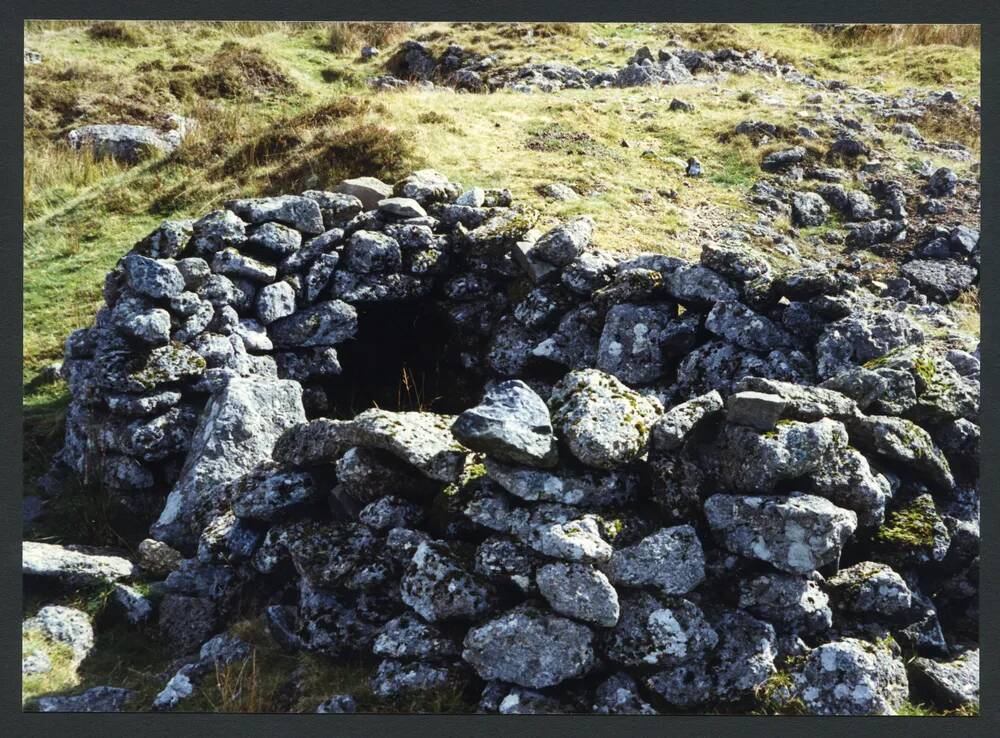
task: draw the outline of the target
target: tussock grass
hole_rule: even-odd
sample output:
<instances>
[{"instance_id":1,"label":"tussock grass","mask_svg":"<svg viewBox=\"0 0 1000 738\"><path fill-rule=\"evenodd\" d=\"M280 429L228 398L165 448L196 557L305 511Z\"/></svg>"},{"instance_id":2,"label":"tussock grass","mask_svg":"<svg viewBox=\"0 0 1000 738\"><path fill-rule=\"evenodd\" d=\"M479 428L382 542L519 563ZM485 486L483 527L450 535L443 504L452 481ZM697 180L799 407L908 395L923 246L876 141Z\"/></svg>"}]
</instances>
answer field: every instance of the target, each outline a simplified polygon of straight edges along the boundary
<instances>
[{"instance_id":1,"label":"tussock grass","mask_svg":"<svg viewBox=\"0 0 1000 738\"><path fill-rule=\"evenodd\" d=\"M87 35L95 41L127 46L138 46L145 42L147 36L138 25L133 23L114 21L99 21L88 28Z\"/></svg>"},{"instance_id":2,"label":"tussock grass","mask_svg":"<svg viewBox=\"0 0 1000 738\"><path fill-rule=\"evenodd\" d=\"M976 24L844 24L825 28L821 31L829 34L834 43L847 46L870 45L893 49L916 46L947 45L979 49L981 41L981 27Z\"/></svg>"},{"instance_id":3,"label":"tussock grass","mask_svg":"<svg viewBox=\"0 0 1000 738\"><path fill-rule=\"evenodd\" d=\"M327 48L336 54L351 53L358 53L363 45L369 45L379 48L383 47L403 37L415 24L407 22L331 22L327 34Z\"/></svg>"},{"instance_id":4,"label":"tussock grass","mask_svg":"<svg viewBox=\"0 0 1000 738\"><path fill-rule=\"evenodd\" d=\"M287 93L295 90L295 83L259 48L247 47L235 42L225 42L209 63L207 72L196 81L194 87L205 98L235 98L264 93Z\"/></svg>"}]
</instances>

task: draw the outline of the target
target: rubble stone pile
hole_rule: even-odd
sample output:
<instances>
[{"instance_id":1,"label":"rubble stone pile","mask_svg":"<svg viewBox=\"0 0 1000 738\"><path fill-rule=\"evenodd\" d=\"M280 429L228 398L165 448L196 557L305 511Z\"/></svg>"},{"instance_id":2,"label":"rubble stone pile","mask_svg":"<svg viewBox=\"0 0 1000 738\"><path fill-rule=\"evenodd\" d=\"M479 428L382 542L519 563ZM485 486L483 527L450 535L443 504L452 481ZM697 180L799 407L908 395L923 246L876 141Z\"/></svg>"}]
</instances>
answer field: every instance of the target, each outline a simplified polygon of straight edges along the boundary
<instances>
[{"instance_id":1,"label":"rubble stone pile","mask_svg":"<svg viewBox=\"0 0 1000 738\"><path fill-rule=\"evenodd\" d=\"M593 218L580 215L540 232L537 213L513 203L508 190L468 189L424 169L391 186L369 178L346 181L330 191L233 201L195 221L168 221L135 246L108 275L95 324L68 337L63 371L71 390L65 445L47 479L52 494L72 477L100 486L111 499L152 524L145 572L157 571L158 623L180 652L200 652L157 696L156 709L176 707L216 662L240 658L246 646L225 632L237 609L252 603L281 647L341 659L374 659L373 693L387 698L454 686L476 694L483 711L644 713L781 706L812 714L892 714L909 698L956 706L978 699L978 467L979 359L976 339L922 324L920 305L871 291L850 274L810 265L781 271L740 243L705 243L698 262L652 252L624 257L599 250ZM400 353L434 371L444 391L413 408L345 397L369 377L399 376ZM319 709L353 711L354 698L340 694ZM68 557L78 577L95 570L76 555Z\"/></svg>"}]
</instances>

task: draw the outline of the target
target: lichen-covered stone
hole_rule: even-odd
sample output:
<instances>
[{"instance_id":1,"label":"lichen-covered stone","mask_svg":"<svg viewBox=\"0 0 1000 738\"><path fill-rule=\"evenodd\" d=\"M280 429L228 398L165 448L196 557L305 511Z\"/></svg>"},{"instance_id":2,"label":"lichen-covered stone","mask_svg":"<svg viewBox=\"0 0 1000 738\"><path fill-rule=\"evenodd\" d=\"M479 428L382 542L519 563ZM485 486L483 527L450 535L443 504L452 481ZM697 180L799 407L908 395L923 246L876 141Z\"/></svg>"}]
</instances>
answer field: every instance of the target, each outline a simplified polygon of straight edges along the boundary
<instances>
[{"instance_id":1,"label":"lichen-covered stone","mask_svg":"<svg viewBox=\"0 0 1000 738\"><path fill-rule=\"evenodd\" d=\"M566 680L583 676L594 666L593 633L585 626L563 617L545 613L533 607L523 607L508 612L493 620L470 630L465 637L463 659L471 664L482 679L498 679L531 688L540 688L553 686Z\"/></svg>"},{"instance_id":2,"label":"lichen-covered stone","mask_svg":"<svg viewBox=\"0 0 1000 738\"><path fill-rule=\"evenodd\" d=\"M646 451L651 427L662 412L662 407L657 400L638 394L613 377L596 370L580 370L568 373L556 386L549 401L554 425L572 453L583 463L597 468L612 469L635 459Z\"/></svg>"},{"instance_id":3,"label":"lichen-covered stone","mask_svg":"<svg viewBox=\"0 0 1000 738\"><path fill-rule=\"evenodd\" d=\"M713 532L724 546L734 553L768 562L783 571L805 574L838 559L843 546L857 526L857 515L853 512L839 508L823 498L796 493L786 497L743 497L720 494L714 495L705 501L705 515Z\"/></svg>"}]
</instances>

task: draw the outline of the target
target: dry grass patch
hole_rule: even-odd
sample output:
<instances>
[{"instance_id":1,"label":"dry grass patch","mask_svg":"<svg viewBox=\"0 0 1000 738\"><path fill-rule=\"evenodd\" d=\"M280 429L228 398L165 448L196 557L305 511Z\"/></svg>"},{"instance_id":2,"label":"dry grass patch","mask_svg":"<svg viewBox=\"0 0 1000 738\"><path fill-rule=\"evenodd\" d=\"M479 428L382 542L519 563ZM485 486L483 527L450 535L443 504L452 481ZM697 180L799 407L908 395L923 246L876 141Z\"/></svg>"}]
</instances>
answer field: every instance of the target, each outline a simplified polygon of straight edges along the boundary
<instances>
[{"instance_id":1,"label":"dry grass patch","mask_svg":"<svg viewBox=\"0 0 1000 738\"><path fill-rule=\"evenodd\" d=\"M289 93L296 89L295 84L285 72L259 48L247 47L235 42L225 42L207 64L208 71L195 82L194 87L197 92L206 98L238 98L270 93Z\"/></svg>"},{"instance_id":2,"label":"dry grass patch","mask_svg":"<svg viewBox=\"0 0 1000 738\"><path fill-rule=\"evenodd\" d=\"M408 22L334 22L330 24L326 42L328 49L337 54L359 51L362 46L369 45L379 48L387 45L400 38L412 29L415 24Z\"/></svg>"}]
</instances>

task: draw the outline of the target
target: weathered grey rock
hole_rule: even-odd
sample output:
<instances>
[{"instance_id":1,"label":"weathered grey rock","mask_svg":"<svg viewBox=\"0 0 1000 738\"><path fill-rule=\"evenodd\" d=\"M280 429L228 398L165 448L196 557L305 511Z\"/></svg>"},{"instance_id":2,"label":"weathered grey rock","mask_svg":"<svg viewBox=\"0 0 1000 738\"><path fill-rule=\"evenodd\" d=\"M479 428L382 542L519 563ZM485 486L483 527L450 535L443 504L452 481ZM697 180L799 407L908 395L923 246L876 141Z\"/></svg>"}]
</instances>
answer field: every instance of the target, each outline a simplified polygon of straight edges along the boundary
<instances>
[{"instance_id":1,"label":"weathered grey rock","mask_svg":"<svg viewBox=\"0 0 1000 738\"><path fill-rule=\"evenodd\" d=\"M625 666L658 666L664 668L704 660L717 644L719 636L706 620L701 610L689 600L674 598L657 598L643 591L620 596L621 614L617 625L602 638L609 659Z\"/></svg>"},{"instance_id":2,"label":"weathered grey rock","mask_svg":"<svg viewBox=\"0 0 1000 738\"><path fill-rule=\"evenodd\" d=\"M767 318L756 313L737 301L718 301L707 316L705 323L706 329L734 344L751 351L766 352L790 346L793 340L786 332Z\"/></svg>"},{"instance_id":3,"label":"weathered grey rock","mask_svg":"<svg viewBox=\"0 0 1000 738\"><path fill-rule=\"evenodd\" d=\"M268 333L276 348L297 348L333 346L353 337L357 330L357 312L354 307L340 300L330 300L275 320L268 325Z\"/></svg>"},{"instance_id":4,"label":"weathered grey rock","mask_svg":"<svg viewBox=\"0 0 1000 738\"><path fill-rule=\"evenodd\" d=\"M112 158L116 161L127 164L135 164L158 155L169 154L178 148L183 137L184 130L161 130L150 126L125 124L98 124L84 126L71 130L67 137L70 146L76 150L89 150L96 159Z\"/></svg>"},{"instance_id":5,"label":"weathered grey rock","mask_svg":"<svg viewBox=\"0 0 1000 738\"><path fill-rule=\"evenodd\" d=\"M391 495L387 495L365 506L358 515L359 521L378 531L388 530L394 528L412 528L418 525L423 519L425 511L420 505Z\"/></svg>"},{"instance_id":6,"label":"weathered grey rock","mask_svg":"<svg viewBox=\"0 0 1000 738\"><path fill-rule=\"evenodd\" d=\"M635 679L625 672L617 672L599 685L595 691L593 709L594 714L629 715L653 715L657 714L656 710L643 699Z\"/></svg>"},{"instance_id":7,"label":"weathered grey rock","mask_svg":"<svg viewBox=\"0 0 1000 738\"><path fill-rule=\"evenodd\" d=\"M774 431L762 433L742 425L726 425L712 448L715 452L706 460L715 467L719 482L724 488L747 493L769 493L782 480L797 479L817 470L834 448L847 446L847 433L842 423L824 418L813 423L786 421L779 422Z\"/></svg>"},{"instance_id":8,"label":"weathered grey rock","mask_svg":"<svg viewBox=\"0 0 1000 738\"><path fill-rule=\"evenodd\" d=\"M711 270L699 265L694 266L680 266L664 276L663 286L668 295L680 302L697 306L707 306L719 301L738 300L738 295L735 289L725 281L722 277Z\"/></svg>"},{"instance_id":9,"label":"weathered grey rock","mask_svg":"<svg viewBox=\"0 0 1000 738\"><path fill-rule=\"evenodd\" d=\"M751 391L736 392L728 398L726 404L728 422L746 426L762 431L770 431L774 429L786 406L785 400L777 395Z\"/></svg>"},{"instance_id":10,"label":"weathered grey rock","mask_svg":"<svg viewBox=\"0 0 1000 738\"><path fill-rule=\"evenodd\" d=\"M601 537L599 523L591 516L584 516L577 519L530 523L523 539L531 548L547 556L566 561L598 564L608 561L612 554L613 548Z\"/></svg>"},{"instance_id":11,"label":"weathered grey rock","mask_svg":"<svg viewBox=\"0 0 1000 738\"><path fill-rule=\"evenodd\" d=\"M861 640L846 638L840 641L823 644L810 653L802 670L793 674L797 694L810 715L893 715L909 696L905 666L888 650Z\"/></svg>"},{"instance_id":12,"label":"weathered grey rock","mask_svg":"<svg viewBox=\"0 0 1000 738\"><path fill-rule=\"evenodd\" d=\"M67 646L72 650L74 665L77 665L85 659L94 648L95 640L93 628L86 613L70 607L55 605L48 605L43 607L32 617L22 623L22 632L35 631L52 641Z\"/></svg>"},{"instance_id":13,"label":"weathered grey rock","mask_svg":"<svg viewBox=\"0 0 1000 738\"><path fill-rule=\"evenodd\" d=\"M653 426L651 434L651 446L658 451L672 451L682 446L703 422L707 422L720 414L723 408L722 396L714 390L675 406L666 411Z\"/></svg>"},{"instance_id":14,"label":"weathered grey rock","mask_svg":"<svg viewBox=\"0 0 1000 738\"><path fill-rule=\"evenodd\" d=\"M716 696L719 700L734 702L753 695L776 671L774 662L776 655L776 634L772 625L757 619L741 611L737 610L725 614L714 623L715 630L720 635L715 655L717 665L714 670Z\"/></svg>"},{"instance_id":15,"label":"weathered grey rock","mask_svg":"<svg viewBox=\"0 0 1000 738\"><path fill-rule=\"evenodd\" d=\"M274 281L277 276L277 268L246 255L233 248L224 248L214 254L211 264L212 271L217 274L221 274L236 279L242 278L257 282L269 283Z\"/></svg>"},{"instance_id":16,"label":"weathered grey rock","mask_svg":"<svg viewBox=\"0 0 1000 738\"><path fill-rule=\"evenodd\" d=\"M909 588L903 578L887 565L879 562L866 561L841 570L826 582L836 604L847 611L862 614L893 616L909 610L911 606L912 596Z\"/></svg>"},{"instance_id":17,"label":"weathered grey rock","mask_svg":"<svg viewBox=\"0 0 1000 738\"><path fill-rule=\"evenodd\" d=\"M22 544L22 574L26 577L36 577L49 580L67 587L75 587L104 584L130 578L136 574L136 567L130 560L87 547L67 546L39 542L25 541Z\"/></svg>"},{"instance_id":18,"label":"weathered grey rock","mask_svg":"<svg viewBox=\"0 0 1000 738\"><path fill-rule=\"evenodd\" d=\"M829 207L820 195L812 192L794 192L792 199L792 221L794 225L807 227L823 225L829 213Z\"/></svg>"},{"instance_id":19,"label":"weathered grey rock","mask_svg":"<svg viewBox=\"0 0 1000 738\"><path fill-rule=\"evenodd\" d=\"M694 708L709 702L714 692L714 679L707 669L706 664L699 662L685 663L662 670L647 678L645 683L648 689L668 704L680 708Z\"/></svg>"},{"instance_id":20,"label":"weathered grey rock","mask_svg":"<svg viewBox=\"0 0 1000 738\"><path fill-rule=\"evenodd\" d=\"M817 193L832 206L842 213L845 218L850 221L866 221L874 219L876 214L876 205L867 194L858 190L845 190L842 186L835 184L824 184L817 188Z\"/></svg>"},{"instance_id":21,"label":"weathered grey rock","mask_svg":"<svg viewBox=\"0 0 1000 738\"><path fill-rule=\"evenodd\" d=\"M875 531L874 540L879 559L900 567L920 566L942 561L948 552L951 540L949 531L937 509L933 497L929 494L922 494L908 501L888 514L885 522Z\"/></svg>"},{"instance_id":22,"label":"weathered grey rock","mask_svg":"<svg viewBox=\"0 0 1000 738\"><path fill-rule=\"evenodd\" d=\"M575 201L580 199L580 195L570 186L560 182L552 182L542 186L539 191L546 198L559 201Z\"/></svg>"},{"instance_id":23,"label":"weathered grey rock","mask_svg":"<svg viewBox=\"0 0 1000 738\"><path fill-rule=\"evenodd\" d=\"M706 267L726 278L742 282L746 282L767 275L771 269L764 256L742 246L723 244L704 243L700 255L700 262Z\"/></svg>"},{"instance_id":24,"label":"weathered grey rock","mask_svg":"<svg viewBox=\"0 0 1000 738\"><path fill-rule=\"evenodd\" d=\"M404 614L387 622L380 631L373 644L373 653L379 656L397 659L437 659L460 655L460 650L457 643L445 635L437 628L410 614Z\"/></svg>"},{"instance_id":25,"label":"weathered grey rock","mask_svg":"<svg viewBox=\"0 0 1000 738\"><path fill-rule=\"evenodd\" d=\"M540 567L535 574L539 591L557 613L600 626L611 627L617 623L619 612L618 594L603 573L590 566L582 564L557 562Z\"/></svg>"},{"instance_id":26,"label":"weathered grey rock","mask_svg":"<svg viewBox=\"0 0 1000 738\"><path fill-rule=\"evenodd\" d=\"M972 705L978 705L980 701L980 657L978 648L966 652L951 661L936 661L919 657L908 663L908 674L913 688L931 697L935 704L944 709L952 709Z\"/></svg>"},{"instance_id":27,"label":"weathered grey rock","mask_svg":"<svg viewBox=\"0 0 1000 738\"><path fill-rule=\"evenodd\" d=\"M178 568L183 557L180 553L163 542L152 539L145 539L137 545L138 563L141 568L154 576L164 577L172 571Z\"/></svg>"},{"instance_id":28,"label":"weathered grey rock","mask_svg":"<svg viewBox=\"0 0 1000 738\"><path fill-rule=\"evenodd\" d=\"M397 183L393 189L395 195L413 199L425 206L437 202L447 202L455 200L462 193L462 188L460 184L449 181L445 176L433 169L422 169L412 173Z\"/></svg>"},{"instance_id":29,"label":"weathered grey rock","mask_svg":"<svg viewBox=\"0 0 1000 738\"><path fill-rule=\"evenodd\" d=\"M829 378L856 365L861 364L883 356L894 349L904 346L924 343L924 330L905 314L880 310L858 311L847 317L829 324L816 343L817 375L823 378Z\"/></svg>"},{"instance_id":30,"label":"weathered grey rock","mask_svg":"<svg viewBox=\"0 0 1000 738\"><path fill-rule=\"evenodd\" d=\"M878 526L883 521L885 507L892 495L892 489L887 477L872 470L865 456L852 448L838 447L811 473L812 493L828 498L839 506L852 510L857 513L860 527Z\"/></svg>"},{"instance_id":31,"label":"weathered grey rock","mask_svg":"<svg viewBox=\"0 0 1000 738\"><path fill-rule=\"evenodd\" d=\"M720 494L713 495L705 503L705 514L710 526L722 545L731 552L768 562L785 572L805 574L837 560L844 544L857 526L857 515L853 512L839 508L823 498L797 493L786 497L742 497Z\"/></svg>"},{"instance_id":32,"label":"weathered grey rock","mask_svg":"<svg viewBox=\"0 0 1000 738\"><path fill-rule=\"evenodd\" d=\"M334 192L346 194L358 198L365 210L374 210L378 205L379 201L392 195L393 187L373 177L360 177L342 181L333 188Z\"/></svg>"},{"instance_id":33,"label":"weathered grey rock","mask_svg":"<svg viewBox=\"0 0 1000 738\"><path fill-rule=\"evenodd\" d=\"M421 218L426 216L427 214L423 207L414 199L407 197L393 197L381 200L378 204L378 210L391 216L402 218Z\"/></svg>"},{"instance_id":34,"label":"weathered grey rock","mask_svg":"<svg viewBox=\"0 0 1000 738\"><path fill-rule=\"evenodd\" d=\"M249 224L259 224L269 222L276 222L293 228L305 234L318 235L324 231L323 219L318 203L310 198L292 195L284 195L275 197L255 198L226 201L225 206Z\"/></svg>"},{"instance_id":35,"label":"weathered grey rock","mask_svg":"<svg viewBox=\"0 0 1000 738\"><path fill-rule=\"evenodd\" d=\"M319 498L323 491L309 472L283 471L275 470L273 474L266 474L262 477L255 474L246 475L239 485L231 501L232 511L238 518L266 522L274 522L287 514Z\"/></svg>"},{"instance_id":36,"label":"weathered grey rock","mask_svg":"<svg viewBox=\"0 0 1000 738\"><path fill-rule=\"evenodd\" d=\"M642 306L626 304L620 304L612 307L607 313L598 349L597 368L616 377L629 385L647 384L660 378L665 372L665 357L661 345L675 312L672 305L654 306Z\"/></svg>"},{"instance_id":37,"label":"weathered grey rock","mask_svg":"<svg viewBox=\"0 0 1000 738\"><path fill-rule=\"evenodd\" d=\"M306 422L300 385L292 381L250 377L233 379L206 405L183 468L152 531L155 538L180 547L191 546L198 521L192 520L194 509L205 503L200 498L211 494L210 490L235 479L261 461L268 459L279 436L294 424Z\"/></svg>"},{"instance_id":38,"label":"weathered grey rock","mask_svg":"<svg viewBox=\"0 0 1000 738\"><path fill-rule=\"evenodd\" d=\"M869 416L856 420L851 427L851 438L863 450L873 452L887 459L913 468L924 474L932 485L943 491L950 491L954 486L954 480L948 463L942 452L934 444L929 434L917 425L906 419L888 416Z\"/></svg>"},{"instance_id":39,"label":"weathered grey rock","mask_svg":"<svg viewBox=\"0 0 1000 738\"><path fill-rule=\"evenodd\" d=\"M153 615L154 607L152 601L137 589L118 582L114 587L112 596L128 622L134 624L148 621Z\"/></svg>"},{"instance_id":40,"label":"weathered grey rock","mask_svg":"<svg viewBox=\"0 0 1000 738\"><path fill-rule=\"evenodd\" d=\"M350 695L343 694L341 695L335 695L317 706L316 713L325 714L352 714L357 712L357 707L356 700Z\"/></svg>"},{"instance_id":41,"label":"weathered grey rock","mask_svg":"<svg viewBox=\"0 0 1000 738\"><path fill-rule=\"evenodd\" d=\"M656 398L649 398L634 392L614 377L596 370L586 369L570 372L554 387L550 401L554 425L571 452L583 463L597 468L612 469L634 460L646 451L651 427L663 410Z\"/></svg>"},{"instance_id":42,"label":"weathered grey rock","mask_svg":"<svg viewBox=\"0 0 1000 738\"><path fill-rule=\"evenodd\" d=\"M343 250L342 267L358 274L393 272L400 269L402 261L400 245L394 238L375 231L359 230L352 234Z\"/></svg>"},{"instance_id":43,"label":"weathered grey rock","mask_svg":"<svg viewBox=\"0 0 1000 738\"><path fill-rule=\"evenodd\" d=\"M415 467L426 477L444 482L454 482L458 480L464 467L468 451L455 441L450 430L455 417L426 412L404 412L398 413L376 409L370 409L358 415L350 422L339 427L341 436L347 446L359 446L384 450Z\"/></svg>"},{"instance_id":44,"label":"weathered grey rock","mask_svg":"<svg viewBox=\"0 0 1000 738\"><path fill-rule=\"evenodd\" d=\"M591 243L595 225L593 219L588 216L578 216L571 219L547 232L538 239L534 246L532 253L543 260L556 266L567 266L583 253Z\"/></svg>"},{"instance_id":45,"label":"weathered grey rock","mask_svg":"<svg viewBox=\"0 0 1000 738\"><path fill-rule=\"evenodd\" d=\"M577 472L559 471L549 472L533 468L515 467L487 459L485 463L487 476L513 495L526 501L552 502L588 508L621 507L633 502L637 496L640 481L635 474L627 472Z\"/></svg>"},{"instance_id":46,"label":"weathered grey rock","mask_svg":"<svg viewBox=\"0 0 1000 738\"><path fill-rule=\"evenodd\" d=\"M499 461L530 466L551 467L558 461L558 452L548 409L543 400L526 384L519 380L509 380L500 383L487 391L479 405L460 414L451 428L452 433L466 448L484 453Z\"/></svg>"},{"instance_id":47,"label":"weathered grey rock","mask_svg":"<svg viewBox=\"0 0 1000 738\"><path fill-rule=\"evenodd\" d=\"M207 258L220 249L231 246L238 247L246 240L246 223L230 210L216 210L209 213L193 224L190 246L196 256ZM207 278L206 270L195 262L186 259L181 262L187 262L187 268L179 262L177 267L185 270L191 280L190 287L197 287L197 280Z\"/></svg>"},{"instance_id":48,"label":"weathered grey rock","mask_svg":"<svg viewBox=\"0 0 1000 738\"><path fill-rule=\"evenodd\" d=\"M806 151L804 147L798 146L773 152L764 157L761 164L761 168L765 171L772 172L776 172L795 164L802 162L806 156Z\"/></svg>"},{"instance_id":49,"label":"weathered grey rock","mask_svg":"<svg viewBox=\"0 0 1000 738\"><path fill-rule=\"evenodd\" d=\"M126 704L136 697L136 693L131 690L107 686L100 686L91 688L77 695L67 696L46 696L38 698L36 704L39 712L71 712L76 713L83 712L110 713L123 711Z\"/></svg>"},{"instance_id":50,"label":"weathered grey rock","mask_svg":"<svg viewBox=\"0 0 1000 738\"><path fill-rule=\"evenodd\" d=\"M876 244L889 243L905 237L907 222L903 220L878 219L873 221L867 222L855 228L849 232L845 240L846 245L851 248L868 248Z\"/></svg>"},{"instance_id":51,"label":"weathered grey rock","mask_svg":"<svg viewBox=\"0 0 1000 738\"><path fill-rule=\"evenodd\" d=\"M452 679L452 672L446 667L418 661L405 663L391 659L387 659L381 662L371 683L373 693L378 697L385 698L443 689Z\"/></svg>"},{"instance_id":52,"label":"weathered grey rock","mask_svg":"<svg viewBox=\"0 0 1000 738\"><path fill-rule=\"evenodd\" d=\"M508 612L493 620L470 630L465 638L462 659L471 664L482 679L498 679L531 688L541 688L557 685L565 680L585 676L595 664L592 632L585 626L562 617L549 614L532 607L523 607Z\"/></svg>"},{"instance_id":53,"label":"weathered grey rock","mask_svg":"<svg viewBox=\"0 0 1000 738\"><path fill-rule=\"evenodd\" d=\"M955 300L975 283L979 275L977 270L970 266L946 259L924 259L907 262L899 270L919 290L935 301L945 303Z\"/></svg>"},{"instance_id":54,"label":"weathered grey rock","mask_svg":"<svg viewBox=\"0 0 1000 738\"><path fill-rule=\"evenodd\" d=\"M603 569L613 584L634 587L654 586L667 595L686 594L703 582L705 575L705 560L701 544L694 529L689 524L670 528L664 528L633 545L616 550Z\"/></svg>"},{"instance_id":55,"label":"weathered grey rock","mask_svg":"<svg viewBox=\"0 0 1000 738\"><path fill-rule=\"evenodd\" d=\"M956 186L958 182L958 178L954 171L946 167L940 167L930 176L927 187L927 192L933 197L943 197L953 194Z\"/></svg>"},{"instance_id":56,"label":"weathered grey rock","mask_svg":"<svg viewBox=\"0 0 1000 738\"><path fill-rule=\"evenodd\" d=\"M127 285L136 292L156 299L174 297L178 296L185 288L184 279L176 266L169 262L147 258L133 252L121 260L120 264L124 273Z\"/></svg>"},{"instance_id":57,"label":"weathered grey rock","mask_svg":"<svg viewBox=\"0 0 1000 738\"><path fill-rule=\"evenodd\" d=\"M774 625L778 630L805 633L821 632L831 628L832 616L828 596L815 581L804 577L778 573L768 573L754 578L742 580L739 587L739 607Z\"/></svg>"},{"instance_id":58,"label":"weathered grey rock","mask_svg":"<svg viewBox=\"0 0 1000 738\"><path fill-rule=\"evenodd\" d=\"M433 622L455 618L477 620L488 614L494 607L493 593L485 581L464 567L443 542L426 542L419 545L401 582L402 600L426 620Z\"/></svg>"}]
</instances>

